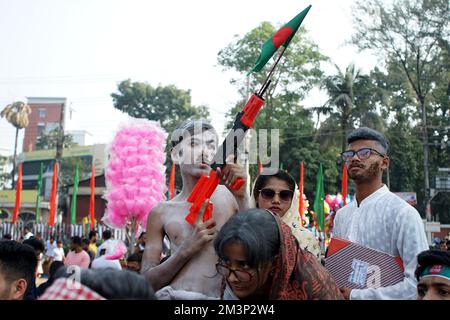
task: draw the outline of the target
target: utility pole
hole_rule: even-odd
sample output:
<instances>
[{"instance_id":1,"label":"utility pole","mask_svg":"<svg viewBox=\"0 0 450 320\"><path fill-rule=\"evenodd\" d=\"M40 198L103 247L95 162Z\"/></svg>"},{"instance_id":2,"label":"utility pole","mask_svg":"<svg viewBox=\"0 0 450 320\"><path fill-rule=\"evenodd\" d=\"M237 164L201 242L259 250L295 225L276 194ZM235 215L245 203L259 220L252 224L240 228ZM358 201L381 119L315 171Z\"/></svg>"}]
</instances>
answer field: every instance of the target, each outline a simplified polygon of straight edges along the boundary
<instances>
[{"instance_id":1,"label":"utility pole","mask_svg":"<svg viewBox=\"0 0 450 320\"><path fill-rule=\"evenodd\" d=\"M64 142L65 112L66 102L63 102L61 108L60 118L59 123L59 135L58 140L56 146L56 151L55 160L58 164L58 171L57 182L58 180L57 188L56 213L56 217L58 217L58 206L60 190L62 185L61 173L62 161L63 148Z\"/></svg>"}]
</instances>

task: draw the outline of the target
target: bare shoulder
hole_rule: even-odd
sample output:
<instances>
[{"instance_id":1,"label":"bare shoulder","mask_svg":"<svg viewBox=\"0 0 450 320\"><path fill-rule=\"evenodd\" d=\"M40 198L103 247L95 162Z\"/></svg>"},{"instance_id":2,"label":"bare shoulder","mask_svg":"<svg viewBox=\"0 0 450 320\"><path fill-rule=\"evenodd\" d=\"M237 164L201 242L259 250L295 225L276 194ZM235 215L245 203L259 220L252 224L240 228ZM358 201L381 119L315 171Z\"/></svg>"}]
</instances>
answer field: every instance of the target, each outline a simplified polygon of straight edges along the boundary
<instances>
[{"instance_id":1,"label":"bare shoulder","mask_svg":"<svg viewBox=\"0 0 450 320\"><path fill-rule=\"evenodd\" d=\"M227 187L223 185L218 185L217 190L217 195L221 197L220 198L229 203L232 204L233 208L236 210L240 209L233 194L229 191Z\"/></svg>"}]
</instances>

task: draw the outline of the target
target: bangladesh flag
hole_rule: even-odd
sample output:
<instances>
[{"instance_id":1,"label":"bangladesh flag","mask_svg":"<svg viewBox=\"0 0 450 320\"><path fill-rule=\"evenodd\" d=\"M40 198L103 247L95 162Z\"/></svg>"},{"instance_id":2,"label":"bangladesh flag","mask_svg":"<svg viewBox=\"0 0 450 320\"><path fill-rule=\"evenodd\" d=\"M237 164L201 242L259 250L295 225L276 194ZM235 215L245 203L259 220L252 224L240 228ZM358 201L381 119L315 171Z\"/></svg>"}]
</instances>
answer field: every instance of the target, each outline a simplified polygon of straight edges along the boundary
<instances>
[{"instance_id":1,"label":"bangladesh flag","mask_svg":"<svg viewBox=\"0 0 450 320\"><path fill-rule=\"evenodd\" d=\"M260 55L254 67L251 71L254 72L259 72L265 65L270 59L280 46L287 47L294 36L311 7L310 5L280 29L268 40L262 46Z\"/></svg>"}]
</instances>

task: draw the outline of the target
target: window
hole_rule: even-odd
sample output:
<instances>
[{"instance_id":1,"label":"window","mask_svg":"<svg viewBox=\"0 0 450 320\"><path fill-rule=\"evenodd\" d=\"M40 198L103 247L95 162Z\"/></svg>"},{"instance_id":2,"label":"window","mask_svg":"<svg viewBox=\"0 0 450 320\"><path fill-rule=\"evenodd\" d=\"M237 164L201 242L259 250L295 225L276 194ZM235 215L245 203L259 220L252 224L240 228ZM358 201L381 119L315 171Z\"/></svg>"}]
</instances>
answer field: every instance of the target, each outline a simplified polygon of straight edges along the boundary
<instances>
[{"instance_id":1,"label":"window","mask_svg":"<svg viewBox=\"0 0 450 320\"><path fill-rule=\"evenodd\" d=\"M46 116L46 111L48 110L44 109L41 109L41 107L38 111L39 118L45 118Z\"/></svg>"}]
</instances>

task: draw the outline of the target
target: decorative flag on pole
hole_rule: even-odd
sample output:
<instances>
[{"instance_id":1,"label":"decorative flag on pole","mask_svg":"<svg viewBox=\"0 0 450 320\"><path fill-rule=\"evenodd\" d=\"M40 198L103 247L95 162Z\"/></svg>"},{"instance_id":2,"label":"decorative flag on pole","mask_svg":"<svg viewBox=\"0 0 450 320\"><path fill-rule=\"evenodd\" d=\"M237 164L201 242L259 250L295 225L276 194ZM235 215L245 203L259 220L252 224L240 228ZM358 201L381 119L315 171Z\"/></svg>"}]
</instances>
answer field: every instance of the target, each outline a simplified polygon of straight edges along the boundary
<instances>
[{"instance_id":1,"label":"decorative flag on pole","mask_svg":"<svg viewBox=\"0 0 450 320\"><path fill-rule=\"evenodd\" d=\"M56 216L57 204L57 185L58 167L58 163L55 159L54 164L52 180L52 185L50 199L50 210L49 214L48 225L52 227L55 225Z\"/></svg>"},{"instance_id":2,"label":"decorative flag on pole","mask_svg":"<svg viewBox=\"0 0 450 320\"><path fill-rule=\"evenodd\" d=\"M93 161L92 164L92 168L90 185L91 191L90 196L90 200L89 213L91 230L95 229L95 166Z\"/></svg>"},{"instance_id":3,"label":"decorative flag on pole","mask_svg":"<svg viewBox=\"0 0 450 320\"><path fill-rule=\"evenodd\" d=\"M170 178L169 183L169 187L170 199L173 199L175 195L175 173L176 167L175 169L175 165L173 162L172 166Z\"/></svg>"},{"instance_id":4,"label":"decorative flag on pole","mask_svg":"<svg viewBox=\"0 0 450 320\"><path fill-rule=\"evenodd\" d=\"M35 218L35 223L38 224L40 219L39 220L40 214L40 207L39 209L40 203L40 196L42 187L43 171L43 164L41 161L40 165L40 169L38 178L37 191L36 199Z\"/></svg>"},{"instance_id":5,"label":"decorative flag on pole","mask_svg":"<svg viewBox=\"0 0 450 320\"><path fill-rule=\"evenodd\" d=\"M19 164L17 183L16 184L16 192L15 203L13 217L12 223L16 223L17 221L20 208L21 200L22 180L22 163Z\"/></svg>"},{"instance_id":6,"label":"decorative flag on pole","mask_svg":"<svg viewBox=\"0 0 450 320\"><path fill-rule=\"evenodd\" d=\"M316 180L316 188L314 204L314 210L316 214L317 222L320 231L325 231L325 222L324 203L325 194L324 196L323 170L322 165L320 162L319 167L319 169Z\"/></svg>"},{"instance_id":7,"label":"decorative flag on pole","mask_svg":"<svg viewBox=\"0 0 450 320\"><path fill-rule=\"evenodd\" d=\"M347 170L345 165L345 163L343 167L342 178L342 191L343 203L344 207L346 205L346 201L348 190L347 191L348 183L348 175Z\"/></svg>"},{"instance_id":8,"label":"decorative flag on pole","mask_svg":"<svg viewBox=\"0 0 450 320\"><path fill-rule=\"evenodd\" d=\"M287 47L297 31L311 7L310 5L280 29L268 40L262 46L260 55L254 67L251 71L254 72L259 72L265 65L270 59L280 46Z\"/></svg>"},{"instance_id":9,"label":"decorative flag on pole","mask_svg":"<svg viewBox=\"0 0 450 320\"><path fill-rule=\"evenodd\" d=\"M75 166L74 180L73 189L72 199L71 206L71 224L76 224L76 205L78 188L79 180L79 168L78 161Z\"/></svg>"},{"instance_id":10,"label":"decorative flag on pole","mask_svg":"<svg viewBox=\"0 0 450 320\"><path fill-rule=\"evenodd\" d=\"M303 187L304 181L304 167L303 162L300 162L300 171L299 190L299 209L300 219L303 226L304 216L304 208L303 197L304 185Z\"/></svg>"}]
</instances>

